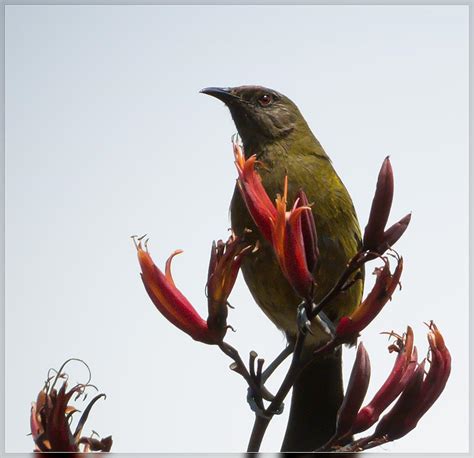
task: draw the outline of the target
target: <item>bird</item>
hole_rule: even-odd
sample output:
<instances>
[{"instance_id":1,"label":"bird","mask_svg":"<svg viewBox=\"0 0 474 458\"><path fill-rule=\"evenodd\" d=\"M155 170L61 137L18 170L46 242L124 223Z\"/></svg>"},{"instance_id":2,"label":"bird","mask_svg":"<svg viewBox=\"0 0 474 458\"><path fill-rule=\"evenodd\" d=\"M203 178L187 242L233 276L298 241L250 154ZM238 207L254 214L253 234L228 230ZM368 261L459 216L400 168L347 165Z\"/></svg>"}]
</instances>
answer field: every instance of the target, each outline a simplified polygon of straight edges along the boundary
<instances>
[{"instance_id":1,"label":"bird","mask_svg":"<svg viewBox=\"0 0 474 458\"><path fill-rule=\"evenodd\" d=\"M361 233L355 209L349 193L334 168L331 160L311 130L296 104L286 96L272 89L254 85L234 87L208 87L200 91L221 100L228 108L242 142L245 158L256 155L258 169L264 188L272 200L283 193L285 175L288 181L288 202L290 209L300 189L304 190L311 205L317 232L319 259L314 273L316 302L322 298L334 285L349 261L361 247ZM293 387L289 418L281 449L284 452L306 452L314 450L326 443L334 433L337 413L343 398L342 360L340 347L333 353L310 364L298 377ZM272 322L285 333L288 342L294 342L298 331L297 308L301 301L282 273L270 243L262 237L255 225L236 186L230 204L231 227L235 234L258 244L259 248L244 259L241 267L244 279L256 303ZM331 301L324 312L335 326L342 316L348 314L361 302L364 272L360 271L354 284L346 291ZM316 328L306 341L306 349L315 348L325 337Z\"/></svg>"}]
</instances>

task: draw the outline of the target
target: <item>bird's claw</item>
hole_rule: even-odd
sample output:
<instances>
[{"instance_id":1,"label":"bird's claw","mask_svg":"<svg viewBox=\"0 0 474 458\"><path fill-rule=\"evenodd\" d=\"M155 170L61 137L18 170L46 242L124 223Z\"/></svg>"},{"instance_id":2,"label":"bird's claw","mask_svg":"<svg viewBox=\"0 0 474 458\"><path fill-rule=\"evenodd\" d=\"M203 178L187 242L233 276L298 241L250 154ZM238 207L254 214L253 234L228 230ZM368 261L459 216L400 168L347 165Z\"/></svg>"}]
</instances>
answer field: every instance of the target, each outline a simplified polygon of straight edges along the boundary
<instances>
[{"instance_id":1,"label":"bird's claw","mask_svg":"<svg viewBox=\"0 0 474 458\"><path fill-rule=\"evenodd\" d=\"M273 411L269 412L269 411L262 408L257 404L253 390L249 387L247 390L247 401L251 409L255 414L255 415L265 419L271 419L275 415L279 415L283 413L284 409L284 403L282 403L277 410Z\"/></svg>"},{"instance_id":2,"label":"bird's claw","mask_svg":"<svg viewBox=\"0 0 474 458\"><path fill-rule=\"evenodd\" d=\"M270 419L272 417L267 414L266 414L265 410L260 407L259 406L256 401L255 398L253 390L249 387L247 390L247 401L249 405L251 410L254 412L256 416L261 417L266 419Z\"/></svg>"},{"instance_id":3,"label":"bird's claw","mask_svg":"<svg viewBox=\"0 0 474 458\"><path fill-rule=\"evenodd\" d=\"M305 303L303 302L298 306L297 315L297 323L298 329L302 334L306 334L308 332L312 334L311 326L311 322L308 318Z\"/></svg>"}]
</instances>

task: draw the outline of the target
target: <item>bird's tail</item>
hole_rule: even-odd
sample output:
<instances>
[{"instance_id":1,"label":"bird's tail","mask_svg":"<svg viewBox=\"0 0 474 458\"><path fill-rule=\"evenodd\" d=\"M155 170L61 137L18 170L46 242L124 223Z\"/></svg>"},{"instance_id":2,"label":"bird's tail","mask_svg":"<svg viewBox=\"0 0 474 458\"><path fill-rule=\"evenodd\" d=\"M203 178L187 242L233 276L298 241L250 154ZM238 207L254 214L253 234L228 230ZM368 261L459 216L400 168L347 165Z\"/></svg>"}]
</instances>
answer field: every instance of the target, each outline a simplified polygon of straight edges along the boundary
<instances>
[{"instance_id":1,"label":"bird's tail","mask_svg":"<svg viewBox=\"0 0 474 458\"><path fill-rule=\"evenodd\" d=\"M302 372L294 385L288 423L281 450L283 452L306 452L313 451L323 445L331 438L335 431L336 418L337 412L342 402L343 396L342 365L341 350L340 347L335 353L315 361Z\"/></svg>"}]
</instances>

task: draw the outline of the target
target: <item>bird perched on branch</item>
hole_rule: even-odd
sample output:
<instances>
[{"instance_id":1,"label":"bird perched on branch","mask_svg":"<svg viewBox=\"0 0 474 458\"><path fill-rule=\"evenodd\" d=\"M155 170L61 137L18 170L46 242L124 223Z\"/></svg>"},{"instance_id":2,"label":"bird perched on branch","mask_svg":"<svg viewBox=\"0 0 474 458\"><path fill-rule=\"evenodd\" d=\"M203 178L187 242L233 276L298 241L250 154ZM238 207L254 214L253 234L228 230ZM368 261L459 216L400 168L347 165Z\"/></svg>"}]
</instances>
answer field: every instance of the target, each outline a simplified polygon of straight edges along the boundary
<instances>
[{"instance_id":1,"label":"bird perched on branch","mask_svg":"<svg viewBox=\"0 0 474 458\"><path fill-rule=\"evenodd\" d=\"M321 299L336 282L350 258L357 252L361 245L361 233L351 198L321 145L311 131L296 105L287 97L273 90L258 86L243 86L232 88L205 88L201 92L215 97L225 103L229 109L243 143L245 157L256 154L263 185L272 200L283 193L284 177L288 175L288 202L290 209L300 189L304 190L310 202L317 230L319 254L318 264L314 274L316 284L315 301ZM315 361L302 372L294 385L288 425L281 451L311 451L325 443L334 433L337 412L343 397L341 350ZM259 242L260 249L245 258L242 265L244 278L257 304L277 327L285 332L289 342L293 342L298 331L297 318L297 307L301 301L283 275L270 245L260 234L250 216L237 187L231 202L231 221L233 232ZM359 304L363 290L363 271L358 282L329 304L325 311L330 320L335 323ZM314 347L324 336L315 329L315 334L306 340L308 346Z\"/></svg>"}]
</instances>

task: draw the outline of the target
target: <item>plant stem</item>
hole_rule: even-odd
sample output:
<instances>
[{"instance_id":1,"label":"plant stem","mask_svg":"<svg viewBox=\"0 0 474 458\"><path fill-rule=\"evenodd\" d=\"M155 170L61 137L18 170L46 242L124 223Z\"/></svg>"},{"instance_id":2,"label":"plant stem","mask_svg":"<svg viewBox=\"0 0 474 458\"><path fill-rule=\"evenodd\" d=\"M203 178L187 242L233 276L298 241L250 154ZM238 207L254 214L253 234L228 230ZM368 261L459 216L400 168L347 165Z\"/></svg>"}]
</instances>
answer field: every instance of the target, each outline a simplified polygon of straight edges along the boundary
<instances>
[{"instance_id":1,"label":"plant stem","mask_svg":"<svg viewBox=\"0 0 474 458\"><path fill-rule=\"evenodd\" d=\"M271 417L264 417L260 415L256 415L255 418L254 424L248 445L247 452L258 452L260 449L261 443L263 439L265 433L271 419Z\"/></svg>"}]
</instances>

